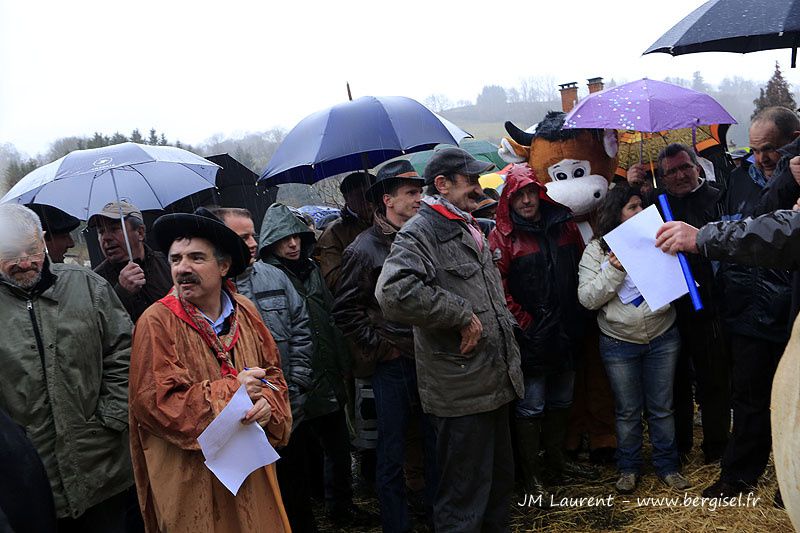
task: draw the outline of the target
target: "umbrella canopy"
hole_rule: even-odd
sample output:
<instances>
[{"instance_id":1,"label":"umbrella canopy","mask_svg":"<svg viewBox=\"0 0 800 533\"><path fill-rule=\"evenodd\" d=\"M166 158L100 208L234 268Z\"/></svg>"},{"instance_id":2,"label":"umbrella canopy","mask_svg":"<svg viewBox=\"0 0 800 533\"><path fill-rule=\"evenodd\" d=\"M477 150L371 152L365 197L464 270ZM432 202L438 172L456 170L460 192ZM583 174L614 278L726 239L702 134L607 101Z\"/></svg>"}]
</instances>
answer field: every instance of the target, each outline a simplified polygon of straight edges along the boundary
<instances>
[{"instance_id":1,"label":"umbrella canopy","mask_svg":"<svg viewBox=\"0 0 800 533\"><path fill-rule=\"evenodd\" d=\"M704 52L729 52L746 53L756 51L786 48L792 48L792 67L796 67L796 50L800 41L800 0L709 0L675 25L646 50L644 54L660 52L676 55Z\"/></svg>"},{"instance_id":2,"label":"umbrella canopy","mask_svg":"<svg viewBox=\"0 0 800 533\"><path fill-rule=\"evenodd\" d=\"M161 209L181 198L201 190L214 187L215 177L219 166L195 154L175 147L142 145L127 142L121 144L93 149L74 151L55 161L36 169L24 177L1 199L0 203L13 202L24 204L35 203L54 206L82 220L87 220L94 214L100 212L107 203L124 199L137 206L140 210Z\"/></svg>"},{"instance_id":3,"label":"umbrella canopy","mask_svg":"<svg viewBox=\"0 0 800 533\"><path fill-rule=\"evenodd\" d=\"M310 184L328 177L350 171L369 169L389 159L411 152L429 149L440 143L457 144L457 140L442 120L421 104L410 98L396 96L382 97L367 96L319 111L303 119L286 136L259 179L273 185L284 183L303 183ZM464 136L470 135L460 130Z\"/></svg>"},{"instance_id":4,"label":"umbrella canopy","mask_svg":"<svg viewBox=\"0 0 800 533\"><path fill-rule=\"evenodd\" d=\"M660 151L670 144L675 143L680 143L694 148L697 153L701 153L709 148L720 145L723 140L727 125L721 129L717 124L712 126L702 126L696 129L694 137L691 128L687 128L653 133L634 132L630 130L620 131L618 135L619 146L617 175L626 176L626 170L635 163L654 163Z\"/></svg>"},{"instance_id":5,"label":"umbrella canopy","mask_svg":"<svg viewBox=\"0 0 800 533\"><path fill-rule=\"evenodd\" d=\"M655 132L715 124L736 124L737 122L720 104L709 95L673 84L644 78L591 94L580 101L565 118L564 128L603 128Z\"/></svg>"},{"instance_id":6,"label":"umbrella canopy","mask_svg":"<svg viewBox=\"0 0 800 533\"><path fill-rule=\"evenodd\" d=\"M483 140L465 139L457 145L479 160L492 163L499 169L504 167L506 163L497 153L498 147L490 142ZM407 158L421 176L424 172L424 168L436 149L417 152Z\"/></svg>"},{"instance_id":7,"label":"umbrella canopy","mask_svg":"<svg viewBox=\"0 0 800 533\"><path fill-rule=\"evenodd\" d=\"M324 218L330 215L339 215L341 210L338 208L328 206L316 205L307 205L298 208L299 211L310 216L313 220L315 225L319 224Z\"/></svg>"}]
</instances>

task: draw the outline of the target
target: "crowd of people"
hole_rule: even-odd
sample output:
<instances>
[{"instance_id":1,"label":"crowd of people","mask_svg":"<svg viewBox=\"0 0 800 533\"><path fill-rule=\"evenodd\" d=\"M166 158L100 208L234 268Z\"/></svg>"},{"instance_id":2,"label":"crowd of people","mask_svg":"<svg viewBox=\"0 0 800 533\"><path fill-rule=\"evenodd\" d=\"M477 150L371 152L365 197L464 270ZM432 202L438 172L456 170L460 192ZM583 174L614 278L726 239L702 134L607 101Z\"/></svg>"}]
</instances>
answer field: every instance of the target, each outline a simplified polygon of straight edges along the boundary
<instances>
[{"instance_id":1,"label":"crowd of people","mask_svg":"<svg viewBox=\"0 0 800 533\"><path fill-rule=\"evenodd\" d=\"M375 173L355 172L340 182L346 206L319 237L299 211L279 203L269 206L259 231L246 208L214 207L164 215L147 229L140 209L126 201L111 202L89 219L105 259L93 270L63 262L79 221L51 206L0 204L0 314L5 330L0 346L0 472L0 531L317 531L314 498L322 498L328 519L339 528L405 532L421 526L440 532L507 531L514 488L546 507L551 492L576 480L601 480L597 465L614 461L619 473L613 488L623 494L634 492L644 472L643 441L646 424L654 473L672 490L692 490L681 470L692 454L696 410L703 425L702 461L721 464L719 481L701 491L704 496L733 496L757 484L766 467L771 448L769 406L772 379L800 303L797 217L791 210L800 200L800 121L792 110L769 107L753 119L749 132L753 155L723 179L708 180L692 147L669 144L657 158L657 180L646 179L647 167L636 165L608 191L593 220L594 236L586 243L570 210L553 199L527 164L511 165L501 192L480 189L479 176L494 167L459 148L438 148L420 176L407 160L390 161ZM686 252L705 308L697 312L686 297L652 310L603 237L664 193L676 219L662 227L655 243L667 253ZM254 471L234 496L207 470L197 437L223 409L241 387L254 404L241 423L261 425L281 459ZM608 420L608 436L588 435L580 416L594 402L597 418ZM380 513L354 504L354 490L375 491ZM587 378L607 383L608 399L583 398ZM590 439L588 462L579 454Z\"/></svg>"}]
</instances>

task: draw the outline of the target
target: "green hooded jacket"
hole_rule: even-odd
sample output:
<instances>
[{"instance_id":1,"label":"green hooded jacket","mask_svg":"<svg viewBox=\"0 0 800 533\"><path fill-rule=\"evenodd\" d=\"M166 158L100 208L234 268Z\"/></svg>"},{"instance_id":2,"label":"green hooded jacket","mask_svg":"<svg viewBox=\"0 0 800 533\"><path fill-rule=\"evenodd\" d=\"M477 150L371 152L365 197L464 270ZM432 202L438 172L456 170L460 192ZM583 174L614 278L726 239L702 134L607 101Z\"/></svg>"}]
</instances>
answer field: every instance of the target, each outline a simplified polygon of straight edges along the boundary
<instances>
[{"instance_id":1,"label":"green hooded jacket","mask_svg":"<svg viewBox=\"0 0 800 533\"><path fill-rule=\"evenodd\" d=\"M312 386L308 393L305 405L305 416L309 419L331 413L343 407L345 403L344 382L343 376L350 371L351 363L350 354L343 336L334 323L332 314L333 298L324 281L319 267L310 257L315 241L315 234L284 205L275 202L267 211L262 224L259 245L259 254L262 260L282 270L288 276L299 295L304 299L309 316L309 323L314 345L312 360ZM284 238L296 234L301 235L302 247L300 262L302 277L273 254L270 247Z\"/></svg>"},{"instance_id":2,"label":"green hooded jacket","mask_svg":"<svg viewBox=\"0 0 800 533\"><path fill-rule=\"evenodd\" d=\"M90 508L133 485L129 447L128 414L128 378L132 325L127 313L113 289L101 276L81 267L63 264L52 264L44 268L41 282L30 293L0 280L0 322L4 327L0 351L0 367L3 373L0 385L0 405L25 431L37 450L48 473L58 517L77 517Z\"/></svg>"}]
</instances>

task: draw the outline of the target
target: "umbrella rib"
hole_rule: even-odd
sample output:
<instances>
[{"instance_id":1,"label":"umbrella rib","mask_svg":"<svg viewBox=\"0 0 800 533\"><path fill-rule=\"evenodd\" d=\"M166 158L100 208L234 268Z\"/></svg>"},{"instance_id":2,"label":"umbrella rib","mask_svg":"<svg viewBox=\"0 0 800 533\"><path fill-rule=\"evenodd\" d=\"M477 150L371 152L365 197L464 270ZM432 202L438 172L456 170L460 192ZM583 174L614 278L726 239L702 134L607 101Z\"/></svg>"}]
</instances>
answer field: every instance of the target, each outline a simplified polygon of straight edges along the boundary
<instances>
[{"instance_id":1,"label":"umbrella rib","mask_svg":"<svg viewBox=\"0 0 800 533\"><path fill-rule=\"evenodd\" d=\"M189 170L193 172L203 179L203 180L208 182L205 177L196 170L185 163L179 163L180 165ZM209 184L211 188L217 188L216 183L216 173L214 183L210 183L209 181ZM256 182L258 181L257 179Z\"/></svg>"},{"instance_id":2,"label":"umbrella rib","mask_svg":"<svg viewBox=\"0 0 800 533\"><path fill-rule=\"evenodd\" d=\"M87 206L85 209L86 221L89 217L89 208L92 196L95 180L101 176L107 171L102 171L99 175L95 175L92 179L90 183L89 191L87 197Z\"/></svg>"},{"instance_id":3,"label":"umbrella rib","mask_svg":"<svg viewBox=\"0 0 800 533\"><path fill-rule=\"evenodd\" d=\"M139 174L150 189L161 207L163 208L167 206L163 204L163 203L154 189L145 176L134 166L129 166L129 168Z\"/></svg>"}]
</instances>

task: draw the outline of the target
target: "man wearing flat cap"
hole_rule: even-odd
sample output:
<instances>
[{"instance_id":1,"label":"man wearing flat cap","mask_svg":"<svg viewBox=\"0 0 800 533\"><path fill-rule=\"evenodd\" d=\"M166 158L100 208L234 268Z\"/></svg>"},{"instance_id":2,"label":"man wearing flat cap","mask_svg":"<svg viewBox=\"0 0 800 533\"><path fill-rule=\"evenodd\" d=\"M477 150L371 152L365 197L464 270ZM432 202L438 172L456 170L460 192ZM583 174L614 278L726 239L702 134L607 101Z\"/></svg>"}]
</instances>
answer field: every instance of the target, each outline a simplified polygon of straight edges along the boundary
<instances>
[{"instance_id":1,"label":"man wearing flat cap","mask_svg":"<svg viewBox=\"0 0 800 533\"><path fill-rule=\"evenodd\" d=\"M274 447L287 444L292 423L286 384L281 370L277 346L252 303L236 292L230 280L245 270L251 257L244 240L203 207L192 214L169 214L157 219L153 228L159 247L168 253L174 287L168 294L146 310L135 327L130 374L130 409L131 451L140 504L147 531L289 532L273 464L250 473L235 497L207 470L197 437L222 410L240 386L245 388L254 405L241 422L260 424Z\"/></svg>"},{"instance_id":2,"label":"man wearing flat cap","mask_svg":"<svg viewBox=\"0 0 800 533\"><path fill-rule=\"evenodd\" d=\"M324 279L330 290L335 293L340 273L342 254L345 248L351 244L359 234L372 225L373 206L366 197L366 190L371 186L375 179L371 174L364 172L356 172L350 174L343 179L340 185L340 190L345 200L345 205L341 210L340 218L329 224L318 240L316 247L315 255L320 265Z\"/></svg>"},{"instance_id":3,"label":"man wearing flat cap","mask_svg":"<svg viewBox=\"0 0 800 533\"><path fill-rule=\"evenodd\" d=\"M141 211L135 206L126 201L107 203L102 211L90 217L88 225L96 230L100 246L105 260L93 270L110 282L135 324L146 308L169 292L172 283L169 267L163 254L152 250L145 242L145 225ZM129 244L132 257L127 253ZM124 230L120 217L124 217Z\"/></svg>"},{"instance_id":4,"label":"man wearing flat cap","mask_svg":"<svg viewBox=\"0 0 800 533\"><path fill-rule=\"evenodd\" d=\"M420 209L424 181L406 159L385 164L377 174L376 182L366 192L367 199L376 207L373 225L361 234L344 251L338 289L334 306L334 319L354 348L355 374L358 378L370 378L375 399L378 430L376 483L384 532L411 530L404 476L404 462L407 455L406 435L410 425L423 426L413 433L424 435L426 469L425 490L427 507L432 506L436 487L435 466L435 437L429 421L422 413L417 387L412 326L386 319L374 295L378 277L397 233Z\"/></svg>"},{"instance_id":5,"label":"man wearing flat cap","mask_svg":"<svg viewBox=\"0 0 800 533\"><path fill-rule=\"evenodd\" d=\"M56 263L64 263L66 251L76 246L71 234L80 224L80 220L55 207L42 204L31 204L27 206L37 214L42 224L47 252L51 262Z\"/></svg>"},{"instance_id":6,"label":"man wearing flat cap","mask_svg":"<svg viewBox=\"0 0 800 533\"><path fill-rule=\"evenodd\" d=\"M501 280L486 239L471 213L482 195L478 177L492 168L493 164L480 162L460 148L448 147L436 151L425 168L424 177L429 189L417 216L407 222L398 232L378 279L375 295L386 319L413 326L418 389L423 409L432 419L437 439L437 467L440 473L434 509L434 525L438 532L508 531L509 526L509 505L513 490L514 474L509 423L509 404L522 396L524 390L519 349L514 337L514 318L507 309Z\"/></svg>"}]
</instances>

